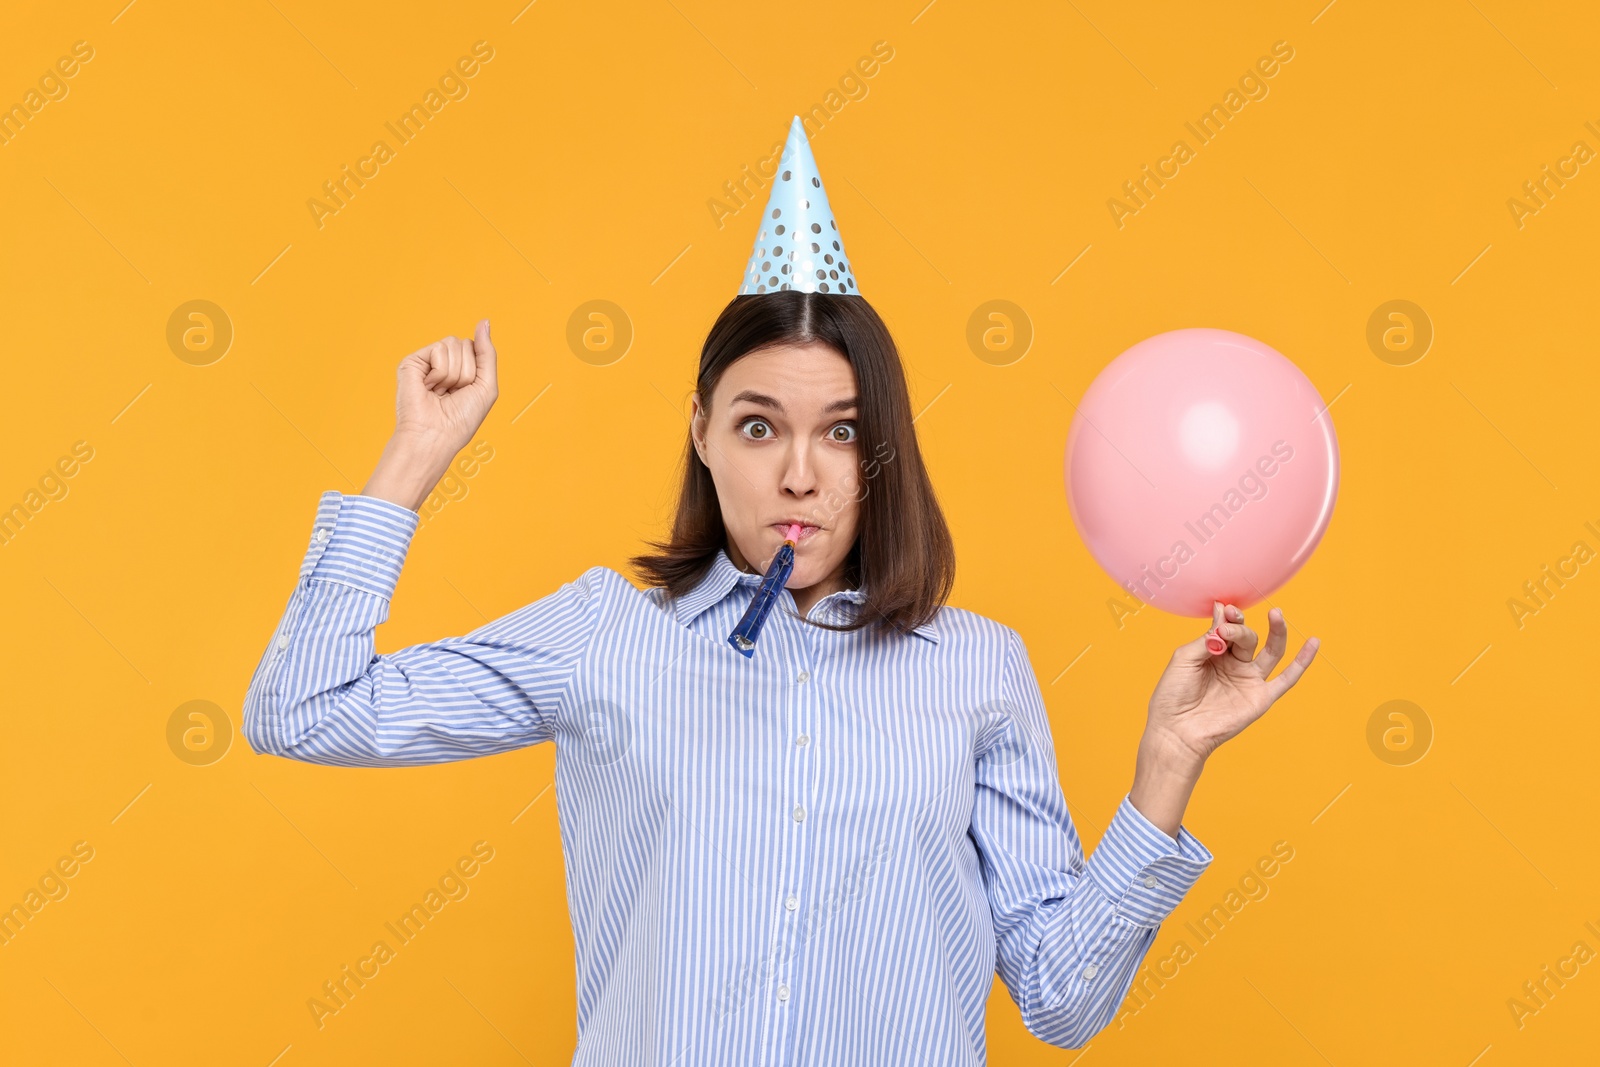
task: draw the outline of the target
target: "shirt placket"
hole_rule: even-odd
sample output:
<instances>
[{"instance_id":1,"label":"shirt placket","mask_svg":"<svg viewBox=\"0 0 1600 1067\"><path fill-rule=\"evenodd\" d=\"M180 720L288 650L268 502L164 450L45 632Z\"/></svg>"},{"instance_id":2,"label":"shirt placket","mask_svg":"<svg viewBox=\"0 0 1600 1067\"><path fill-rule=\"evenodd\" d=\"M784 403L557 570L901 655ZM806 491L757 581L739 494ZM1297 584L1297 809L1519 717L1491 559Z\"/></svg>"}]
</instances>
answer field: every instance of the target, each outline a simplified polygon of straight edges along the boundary
<instances>
[{"instance_id":1,"label":"shirt placket","mask_svg":"<svg viewBox=\"0 0 1600 1067\"><path fill-rule=\"evenodd\" d=\"M794 1017L803 994L801 960L804 944L804 905L808 891L814 800L812 792L818 706L813 678L819 652L815 634L807 624L782 615L779 643L788 681L784 711L782 774L788 807L787 824L779 836L781 852L778 899L773 903L778 912L775 961L767 991L770 1019L768 1047L763 1062L776 1066L787 1062L797 1030ZM784 592L790 611L795 610L791 594Z\"/></svg>"}]
</instances>

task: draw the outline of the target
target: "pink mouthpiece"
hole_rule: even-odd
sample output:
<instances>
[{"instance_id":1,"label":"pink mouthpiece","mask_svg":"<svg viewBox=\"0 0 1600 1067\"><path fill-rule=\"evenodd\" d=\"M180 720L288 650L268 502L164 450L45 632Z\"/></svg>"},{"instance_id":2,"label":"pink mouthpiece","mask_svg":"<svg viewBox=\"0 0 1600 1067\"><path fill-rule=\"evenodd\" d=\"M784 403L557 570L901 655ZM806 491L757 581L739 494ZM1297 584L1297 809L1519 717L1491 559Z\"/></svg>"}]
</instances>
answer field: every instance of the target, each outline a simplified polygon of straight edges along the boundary
<instances>
[{"instance_id":1,"label":"pink mouthpiece","mask_svg":"<svg viewBox=\"0 0 1600 1067\"><path fill-rule=\"evenodd\" d=\"M1227 647L1227 643L1219 634L1215 628L1206 635L1205 639L1206 647L1209 653L1213 655L1219 655L1226 651Z\"/></svg>"},{"instance_id":2,"label":"pink mouthpiece","mask_svg":"<svg viewBox=\"0 0 1600 1067\"><path fill-rule=\"evenodd\" d=\"M786 539L797 543L803 528L803 524L792 524L788 529L786 533Z\"/></svg>"}]
</instances>

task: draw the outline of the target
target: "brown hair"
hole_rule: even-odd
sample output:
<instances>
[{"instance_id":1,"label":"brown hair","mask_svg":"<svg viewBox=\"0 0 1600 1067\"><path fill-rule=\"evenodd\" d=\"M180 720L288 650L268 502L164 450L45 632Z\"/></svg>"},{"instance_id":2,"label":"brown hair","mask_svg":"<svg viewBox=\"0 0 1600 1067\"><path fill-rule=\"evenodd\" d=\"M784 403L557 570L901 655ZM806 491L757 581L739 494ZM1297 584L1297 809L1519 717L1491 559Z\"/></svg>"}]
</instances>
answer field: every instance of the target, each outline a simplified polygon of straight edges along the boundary
<instances>
[{"instance_id":1,"label":"brown hair","mask_svg":"<svg viewBox=\"0 0 1600 1067\"><path fill-rule=\"evenodd\" d=\"M954 587L954 545L918 448L907 386L897 346L877 312L861 296L784 290L735 296L712 325L702 349L696 384L703 408L708 410L719 378L734 361L754 351L780 345L827 344L850 362L858 383L857 440L862 443L857 538L845 559L846 587L865 587L867 595L853 621L844 627L811 622L830 630L855 630L877 621L904 633L930 620ZM673 598L685 594L704 576L727 537L712 476L689 440L685 444L683 479L670 540L646 542L658 552L631 557L630 562L650 586L664 586Z\"/></svg>"}]
</instances>

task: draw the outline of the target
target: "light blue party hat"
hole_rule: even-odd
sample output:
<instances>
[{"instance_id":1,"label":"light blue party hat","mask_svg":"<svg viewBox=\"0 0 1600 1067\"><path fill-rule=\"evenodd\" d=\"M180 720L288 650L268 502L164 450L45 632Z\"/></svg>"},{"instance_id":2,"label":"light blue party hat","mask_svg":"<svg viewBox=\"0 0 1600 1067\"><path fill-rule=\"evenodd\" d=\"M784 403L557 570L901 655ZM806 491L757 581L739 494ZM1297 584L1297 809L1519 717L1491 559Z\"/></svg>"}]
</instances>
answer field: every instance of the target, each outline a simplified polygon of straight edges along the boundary
<instances>
[{"instance_id":1,"label":"light blue party hat","mask_svg":"<svg viewBox=\"0 0 1600 1067\"><path fill-rule=\"evenodd\" d=\"M739 295L791 290L860 296L799 115L794 116Z\"/></svg>"}]
</instances>

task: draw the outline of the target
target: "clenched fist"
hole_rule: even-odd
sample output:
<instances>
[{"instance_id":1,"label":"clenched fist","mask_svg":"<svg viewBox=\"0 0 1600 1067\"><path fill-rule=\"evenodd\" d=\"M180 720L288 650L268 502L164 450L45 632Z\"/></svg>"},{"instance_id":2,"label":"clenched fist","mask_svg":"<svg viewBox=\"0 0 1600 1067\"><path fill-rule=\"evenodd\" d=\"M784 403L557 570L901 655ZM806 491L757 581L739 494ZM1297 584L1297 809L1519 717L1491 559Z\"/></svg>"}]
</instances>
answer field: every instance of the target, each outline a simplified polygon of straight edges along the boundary
<instances>
[{"instance_id":1,"label":"clenched fist","mask_svg":"<svg viewBox=\"0 0 1600 1067\"><path fill-rule=\"evenodd\" d=\"M498 394L496 356L487 319L478 322L474 339L447 337L406 356L399 364L395 430L361 494L387 500L415 511L419 508L459 451L469 443L483 423Z\"/></svg>"},{"instance_id":2,"label":"clenched fist","mask_svg":"<svg viewBox=\"0 0 1600 1067\"><path fill-rule=\"evenodd\" d=\"M491 339L488 319L478 322L474 339L447 337L410 354L401 361L398 370L396 434L413 436L448 450L452 455L467 444L482 424L498 395L496 353Z\"/></svg>"}]
</instances>

